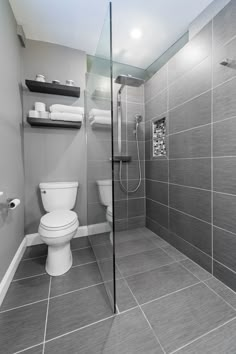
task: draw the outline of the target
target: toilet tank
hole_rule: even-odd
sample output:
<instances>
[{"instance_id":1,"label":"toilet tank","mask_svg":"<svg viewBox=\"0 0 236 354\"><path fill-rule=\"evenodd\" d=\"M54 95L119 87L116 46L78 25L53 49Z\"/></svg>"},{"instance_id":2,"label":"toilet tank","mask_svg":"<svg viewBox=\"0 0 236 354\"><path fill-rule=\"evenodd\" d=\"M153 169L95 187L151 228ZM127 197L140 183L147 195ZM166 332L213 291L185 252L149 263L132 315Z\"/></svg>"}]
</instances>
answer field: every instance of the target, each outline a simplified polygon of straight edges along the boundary
<instances>
[{"instance_id":1,"label":"toilet tank","mask_svg":"<svg viewBox=\"0 0 236 354\"><path fill-rule=\"evenodd\" d=\"M100 200L103 205L106 206L112 205L112 180L108 180L109 179L105 180L97 180L97 184L99 192Z\"/></svg>"},{"instance_id":2,"label":"toilet tank","mask_svg":"<svg viewBox=\"0 0 236 354\"><path fill-rule=\"evenodd\" d=\"M41 194L42 201L45 211L49 212L59 210L70 210L74 208L76 199L78 186L78 182L49 182L47 183L40 183L39 186Z\"/></svg>"}]
</instances>

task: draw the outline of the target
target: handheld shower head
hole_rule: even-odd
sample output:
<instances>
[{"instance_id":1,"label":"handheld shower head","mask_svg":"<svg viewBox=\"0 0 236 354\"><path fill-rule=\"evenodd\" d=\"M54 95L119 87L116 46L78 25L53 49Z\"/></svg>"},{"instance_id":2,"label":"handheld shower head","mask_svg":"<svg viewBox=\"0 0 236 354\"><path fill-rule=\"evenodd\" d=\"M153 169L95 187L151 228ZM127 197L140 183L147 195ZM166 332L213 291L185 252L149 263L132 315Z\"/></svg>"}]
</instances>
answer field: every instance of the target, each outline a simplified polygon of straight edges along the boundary
<instances>
[{"instance_id":1,"label":"handheld shower head","mask_svg":"<svg viewBox=\"0 0 236 354\"><path fill-rule=\"evenodd\" d=\"M136 124L140 124L138 123L142 122L143 118L142 115L138 114L135 115L135 120Z\"/></svg>"}]
</instances>

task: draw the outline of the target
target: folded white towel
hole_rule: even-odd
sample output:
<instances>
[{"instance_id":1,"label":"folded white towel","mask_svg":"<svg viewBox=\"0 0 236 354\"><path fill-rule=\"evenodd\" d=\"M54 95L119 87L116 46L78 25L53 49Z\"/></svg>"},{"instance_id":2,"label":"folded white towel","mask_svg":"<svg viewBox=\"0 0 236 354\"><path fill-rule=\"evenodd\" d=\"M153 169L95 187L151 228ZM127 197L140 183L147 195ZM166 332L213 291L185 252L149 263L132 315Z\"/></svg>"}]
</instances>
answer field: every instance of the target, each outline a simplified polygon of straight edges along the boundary
<instances>
[{"instance_id":1,"label":"folded white towel","mask_svg":"<svg viewBox=\"0 0 236 354\"><path fill-rule=\"evenodd\" d=\"M111 125L111 117L103 116L94 116L90 118L89 119L91 125L96 124L107 125Z\"/></svg>"},{"instance_id":2,"label":"folded white towel","mask_svg":"<svg viewBox=\"0 0 236 354\"><path fill-rule=\"evenodd\" d=\"M111 117L111 112L110 110L106 110L94 109L94 108L90 110L89 114L89 118L96 116Z\"/></svg>"},{"instance_id":3,"label":"folded white towel","mask_svg":"<svg viewBox=\"0 0 236 354\"><path fill-rule=\"evenodd\" d=\"M55 104L51 106L50 105L49 111L53 113L55 112L68 113L78 114L83 115L84 113L84 109L83 107L73 106L63 105L59 104Z\"/></svg>"},{"instance_id":4,"label":"folded white towel","mask_svg":"<svg viewBox=\"0 0 236 354\"><path fill-rule=\"evenodd\" d=\"M82 122L83 120L83 115L79 114L67 113L57 112L54 112L50 113L50 119L53 120L69 121L72 122Z\"/></svg>"}]
</instances>

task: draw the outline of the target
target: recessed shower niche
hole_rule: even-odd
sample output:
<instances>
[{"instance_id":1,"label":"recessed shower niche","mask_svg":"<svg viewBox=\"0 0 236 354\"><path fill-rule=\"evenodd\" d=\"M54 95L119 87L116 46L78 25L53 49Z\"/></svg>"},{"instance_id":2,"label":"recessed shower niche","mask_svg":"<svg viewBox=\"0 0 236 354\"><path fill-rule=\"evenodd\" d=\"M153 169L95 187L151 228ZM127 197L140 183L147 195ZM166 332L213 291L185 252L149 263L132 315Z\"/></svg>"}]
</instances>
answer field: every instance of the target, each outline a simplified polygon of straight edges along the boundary
<instances>
[{"instance_id":1,"label":"recessed shower niche","mask_svg":"<svg viewBox=\"0 0 236 354\"><path fill-rule=\"evenodd\" d=\"M164 116L163 118L155 120L152 123L152 157L156 157L165 156L167 155L166 146L166 119Z\"/></svg>"}]
</instances>

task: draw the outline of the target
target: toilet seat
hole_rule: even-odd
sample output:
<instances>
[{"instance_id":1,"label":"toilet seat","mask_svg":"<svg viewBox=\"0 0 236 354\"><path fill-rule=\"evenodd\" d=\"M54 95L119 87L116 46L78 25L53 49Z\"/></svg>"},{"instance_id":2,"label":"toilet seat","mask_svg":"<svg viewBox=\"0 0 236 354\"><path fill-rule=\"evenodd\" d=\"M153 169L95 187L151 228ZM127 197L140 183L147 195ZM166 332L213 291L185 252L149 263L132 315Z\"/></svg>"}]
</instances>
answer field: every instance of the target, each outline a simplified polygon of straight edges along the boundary
<instances>
[{"instance_id":1,"label":"toilet seat","mask_svg":"<svg viewBox=\"0 0 236 354\"><path fill-rule=\"evenodd\" d=\"M41 218L39 228L39 232L43 237L47 237L54 238L63 236L76 230L79 226L77 214L74 212L70 210L57 210L59 211L54 211L46 214Z\"/></svg>"}]
</instances>

